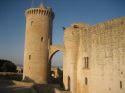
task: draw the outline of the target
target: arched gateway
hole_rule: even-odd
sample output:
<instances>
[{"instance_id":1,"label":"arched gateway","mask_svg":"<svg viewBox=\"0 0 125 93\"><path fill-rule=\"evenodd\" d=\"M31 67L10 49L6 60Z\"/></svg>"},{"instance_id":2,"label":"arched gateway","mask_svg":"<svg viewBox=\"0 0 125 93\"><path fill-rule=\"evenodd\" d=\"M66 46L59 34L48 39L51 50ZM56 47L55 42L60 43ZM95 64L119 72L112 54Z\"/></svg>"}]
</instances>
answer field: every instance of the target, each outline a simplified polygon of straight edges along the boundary
<instances>
[{"instance_id":1,"label":"arched gateway","mask_svg":"<svg viewBox=\"0 0 125 93\"><path fill-rule=\"evenodd\" d=\"M62 51L60 52L64 53L64 45L52 45L51 47L50 45L49 56L49 62L50 62L54 54L58 52L58 51Z\"/></svg>"},{"instance_id":2,"label":"arched gateway","mask_svg":"<svg viewBox=\"0 0 125 93\"><path fill-rule=\"evenodd\" d=\"M48 67L49 65L48 69L49 73L48 74L49 78L48 76L48 82L51 83L52 83L53 80L51 78L52 64L52 60L54 56L55 56L57 52L62 52L63 54L64 55L64 45L51 45L49 49L49 54L48 65L49 63ZM60 83L62 86L63 82L63 81L61 81ZM63 63L64 65L64 62ZM62 75L63 75L63 74L62 73ZM63 57L64 57L64 56L63 56Z\"/></svg>"}]
</instances>

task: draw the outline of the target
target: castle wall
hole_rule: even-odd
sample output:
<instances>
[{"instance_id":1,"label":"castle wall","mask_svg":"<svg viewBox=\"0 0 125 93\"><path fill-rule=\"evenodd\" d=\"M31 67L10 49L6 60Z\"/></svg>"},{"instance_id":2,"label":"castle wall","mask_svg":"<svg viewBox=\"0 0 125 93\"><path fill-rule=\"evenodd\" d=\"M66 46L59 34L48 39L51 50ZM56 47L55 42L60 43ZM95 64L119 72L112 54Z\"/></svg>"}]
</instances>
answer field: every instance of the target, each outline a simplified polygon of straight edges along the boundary
<instances>
[{"instance_id":1,"label":"castle wall","mask_svg":"<svg viewBox=\"0 0 125 93\"><path fill-rule=\"evenodd\" d=\"M63 74L64 78L63 76L64 79L65 89L71 91L72 93L76 93L76 87L77 89L76 84L77 81L76 80L77 76L76 78L77 70L77 61L78 53L79 37L79 31L76 29L78 28L71 27L67 28L64 32L64 43L65 49L64 56L65 54L64 59L63 71L64 75Z\"/></svg>"},{"instance_id":2,"label":"castle wall","mask_svg":"<svg viewBox=\"0 0 125 93\"><path fill-rule=\"evenodd\" d=\"M123 18L116 19L102 23L92 26L85 24L77 23L72 25L64 30L64 46L60 46L63 50L64 54L63 71L63 79L65 90L67 90L73 93L125 93L125 42L125 17L121 17ZM48 81L48 77L50 68L49 61L55 52L59 51L59 46L52 45L52 23L54 15L51 9L49 9L44 7L40 7L38 8L32 8L27 10L26 13L26 30L25 39L24 62L24 71L23 76L24 80L28 80L34 82L38 84L46 84Z\"/></svg>"},{"instance_id":3,"label":"castle wall","mask_svg":"<svg viewBox=\"0 0 125 93\"><path fill-rule=\"evenodd\" d=\"M125 91L125 85L124 87L125 79L125 61L125 42L125 28L124 19L118 19L116 20L106 22L108 23L100 24L96 25L89 28L88 29L87 31L82 31L80 37L79 55L79 58L77 66L77 93L124 93ZM88 57L88 68L85 67L85 57Z\"/></svg>"}]
</instances>

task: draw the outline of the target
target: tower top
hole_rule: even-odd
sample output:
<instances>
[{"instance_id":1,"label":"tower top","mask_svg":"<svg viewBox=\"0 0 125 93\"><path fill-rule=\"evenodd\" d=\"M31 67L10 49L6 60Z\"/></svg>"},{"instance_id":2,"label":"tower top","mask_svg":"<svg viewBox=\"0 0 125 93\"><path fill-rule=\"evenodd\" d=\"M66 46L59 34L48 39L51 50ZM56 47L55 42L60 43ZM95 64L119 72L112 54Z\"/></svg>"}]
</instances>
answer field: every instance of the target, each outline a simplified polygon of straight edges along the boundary
<instances>
[{"instance_id":1,"label":"tower top","mask_svg":"<svg viewBox=\"0 0 125 93\"><path fill-rule=\"evenodd\" d=\"M53 20L54 16L55 16L53 11L52 8L44 6L45 5L41 4L39 6L32 8L27 9L25 12L25 14L26 16L31 15L41 15L51 17Z\"/></svg>"}]
</instances>

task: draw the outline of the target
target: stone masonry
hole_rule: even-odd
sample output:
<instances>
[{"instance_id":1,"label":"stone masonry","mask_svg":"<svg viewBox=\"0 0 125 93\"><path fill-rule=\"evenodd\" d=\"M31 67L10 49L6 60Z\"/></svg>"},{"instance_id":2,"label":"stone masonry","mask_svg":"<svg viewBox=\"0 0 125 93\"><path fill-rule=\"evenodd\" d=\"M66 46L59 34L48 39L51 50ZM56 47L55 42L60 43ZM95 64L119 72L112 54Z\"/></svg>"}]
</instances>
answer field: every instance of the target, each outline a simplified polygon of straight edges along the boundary
<instances>
[{"instance_id":1,"label":"stone masonry","mask_svg":"<svg viewBox=\"0 0 125 93\"><path fill-rule=\"evenodd\" d=\"M41 6L36 8L31 8L27 10L26 11L26 36L25 40L24 61L24 71L23 78L39 84L45 84L49 83L48 81L50 73L50 64L52 63L49 63L52 57L56 52L61 51L62 51L64 55L63 58L64 58L63 63L63 74L64 90L71 91L71 93L125 93L125 17L123 17L115 19L94 25L92 25L81 23L75 23L70 26L65 28L64 31L64 44L60 45L53 45L52 42L52 23L54 16L52 9L44 7L45 6ZM58 92L61 93L63 92Z\"/></svg>"},{"instance_id":2,"label":"stone masonry","mask_svg":"<svg viewBox=\"0 0 125 93\"><path fill-rule=\"evenodd\" d=\"M23 78L27 80L32 81L39 84L46 84L48 80L49 66L48 62L49 56L49 46L51 45L52 41L52 24L54 16L54 14L51 8L46 8L43 6L41 6L37 8L32 8L28 9L25 13L26 17L26 33L25 42L24 59L24 71Z\"/></svg>"}]
</instances>

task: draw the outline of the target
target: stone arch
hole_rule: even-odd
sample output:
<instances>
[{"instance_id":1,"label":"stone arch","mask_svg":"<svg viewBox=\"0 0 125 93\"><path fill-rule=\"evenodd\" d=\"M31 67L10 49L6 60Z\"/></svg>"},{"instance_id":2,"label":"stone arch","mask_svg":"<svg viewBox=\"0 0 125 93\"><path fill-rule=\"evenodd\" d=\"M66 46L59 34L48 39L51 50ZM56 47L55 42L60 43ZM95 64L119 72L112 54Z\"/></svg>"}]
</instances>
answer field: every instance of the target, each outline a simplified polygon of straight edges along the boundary
<instances>
[{"instance_id":1,"label":"stone arch","mask_svg":"<svg viewBox=\"0 0 125 93\"><path fill-rule=\"evenodd\" d=\"M64 53L64 46L62 45L52 45L51 47L50 45L49 56L49 62L50 62L53 56L59 51L62 51L60 52Z\"/></svg>"},{"instance_id":2,"label":"stone arch","mask_svg":"<svg viewBox=\"0 0 125 93\"><path fill-rule=\"evenodd\" d=\"M57 50L53 52L49 58L49 62L51 62L52 59L55 54L61 50Z\"/></svg>"},{"instance_id":3,"label":"stone arch","mask_svg":"<svg viewBox=\"0 0 125 93\"><path fill-rule=\"evenodd\" d=\"M51 68L52 64L50 63L52 63L52 59L55 54L60 51L61 52L64 54L64 46L62 45L51 45L49 51L49 57L48 64L49 68L48 66L49 73L49 76L51 76ZM52 82L50 77L49 82L51 83Z\"/></svg>"}]
</instances>

